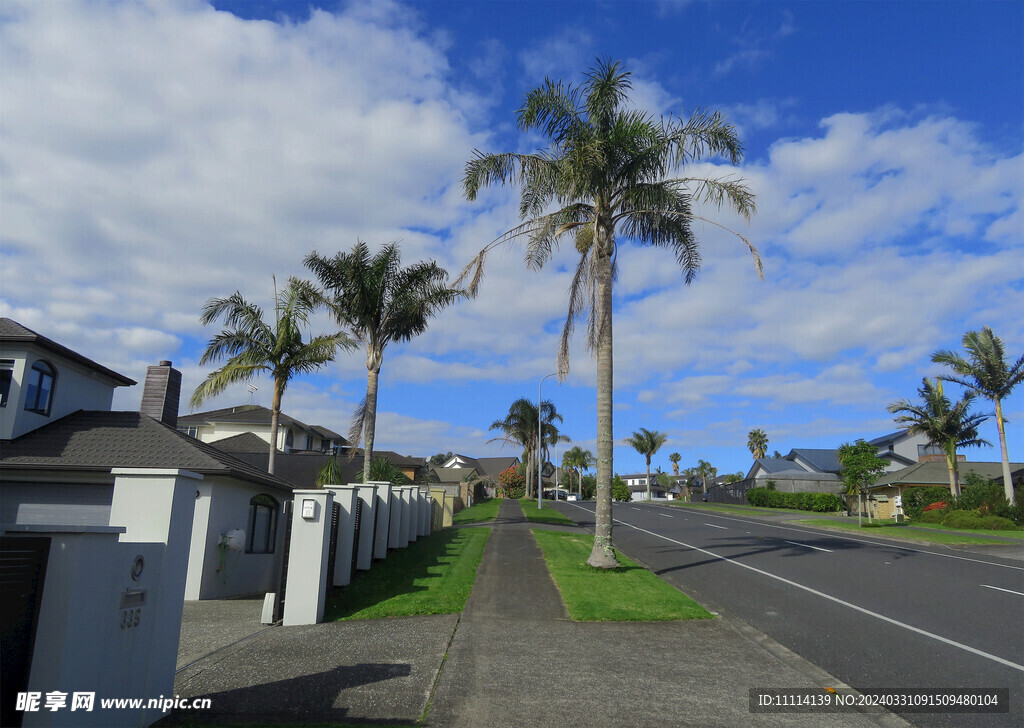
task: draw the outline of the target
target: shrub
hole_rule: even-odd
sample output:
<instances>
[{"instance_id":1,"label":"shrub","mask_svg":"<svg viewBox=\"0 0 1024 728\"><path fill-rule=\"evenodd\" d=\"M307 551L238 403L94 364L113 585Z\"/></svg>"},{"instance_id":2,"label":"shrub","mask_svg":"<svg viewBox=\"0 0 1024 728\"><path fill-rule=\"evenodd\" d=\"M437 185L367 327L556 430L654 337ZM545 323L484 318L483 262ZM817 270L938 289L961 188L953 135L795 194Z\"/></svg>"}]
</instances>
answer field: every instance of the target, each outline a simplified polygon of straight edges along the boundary
<instances>
[{"instance_id":1,"label":"shrub","mask_svg":"<svg viewBox=\"0 0 1024 728\"><path fill-rule=\"evenodd\" d=\"M620 476L616 474L613 479L612 484L612 499L620 501L631 501L631 492L625 482Z\"/></svg>"},{"instance_id":2,"label":"shrub","mask_svg":"<svg viewBox=\"0 0 1024 728\"><path fill-rule=\"evenodd\" d=\"M949 487L937 486L928 487L912 487L904 490L904 512L911 519L918 519L926 506L939 501L949 502L950 496Z\"/></svg>"},{"instance_id":3,"label":"shrub","mask_svg":"<svg viewBox=\"0 0 1024 728\"><path fill-rule=\"evenodd\" d=\"M750 504L758 507L779 508L787 508L819 512L832 512L840 510L841 504L839 497L833 494L804 492L792 493L778 491L767 488L753 488L747 492L746 498Z\"/></svg>"},{"instance_id":4,"label":"shrub","mask_svg":"<svg viewBox=\"0 0 1024 728\"><path fill-rule=\"evenodd\" d=\"M983 527L987 529L998 530L1019 530L1022 528L1010 519L994 515L980 516L983 523Z\"/></svg>"},{"instance_id":5,"label":"shrub","mask_svg":"<svg viewBox=\"0 0 1024 728\"><path fill-rule=\"evenodd\" d=\"M923 508L923 512L929 512L935 510L943 509L947 508L947 501L938 501L928 505Z\"/></svg>"},{"instance_id":6,"label":"shrub","mask_svg":"<svg viewBox=\"0 0 1024 728\"><path fill-rule=\"evenodd\" d=\"M919 517L914 521L922 523L930 523L941 524L943 520L947 515L947 511L943 509L934 509L932 510L927 510Z\"/></svg>"},{"instance_id":7,"label":"shrub","mask_svg":"<svg viewBox=\"0 0 1024 728\"><path fill-rule=\"evenodd\" d=\"M984 522L981 516L976 511L958 510L953 510L948 512L942 522L942 525L952 528L967 529L975 529L984 528Z\"/></svg>"},{"instance_id":8,"label":"shrub","mask_svg":"<svg viewBox=\"0 0 1024 728\"><path fill-rule=\"evenodd\" d=\"M499 492L503 498L517 499L525 496L525 477L521 471L514 466L512 466L499 474L498 478L499 484Z\"/></svg>"}]
</instances>

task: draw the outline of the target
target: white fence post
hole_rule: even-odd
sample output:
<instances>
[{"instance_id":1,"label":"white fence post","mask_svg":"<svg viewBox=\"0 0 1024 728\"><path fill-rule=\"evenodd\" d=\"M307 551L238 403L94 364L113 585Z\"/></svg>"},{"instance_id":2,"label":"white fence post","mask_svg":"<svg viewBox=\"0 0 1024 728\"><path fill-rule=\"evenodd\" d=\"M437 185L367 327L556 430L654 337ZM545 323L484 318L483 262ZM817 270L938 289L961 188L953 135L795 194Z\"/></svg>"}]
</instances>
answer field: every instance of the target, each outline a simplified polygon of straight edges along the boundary
<instances>
[{"instance_id":1,"label":"white fence post","mask_svg":"<svg viewBox=\"0 0 1024 728\"><path fill-rule=\"evenodd\" d=\"M357 546L354 542L354 517L357 494L357 487L350 485L324 485L325 489L330 490L333 494L333 501L341 506L338 528L338 537L335 554L335 566L334 573L329 575L330 583L334 586L344 586L350 584L353 555L353 550Z\"/></svg>"},{"instance_id":2,"label":"white fence post","mask_svg":"<svg viewBox=\"0 0 1024 728\"><path fill-rule=\"evenodd\" d=\"M390 508L390 518L388 544L388 548L394 549L404 547L407 543L402 541L402 529L401 525L403 508L402 491L400 486L392 485L391 489Z\"/></svg>"},{"instance_id":3,"label":"white fence post","mask_svg":"<svg viewBox=\"0 0 1024 728\"><path fill-rule=\"evenodd\" d=\"M298 490L294 490L294 504L283 622L285 626L320 623L323 617L326 596L329 541L333 493L325 489Z\"/></svg>"},{"instance_id":4,"label":"white fence post","mask_svg":"<svg viewBox=\"0 0 1024 728\"><path fill-rule=\"evenodd\" d=\"M384 482L376 482L377 488L376 498L377 496L373 558L378 559L384 559L387 555L389 530L391 514L391 504L392 484Z\"/></svg>"},{"instance_id":5,"label":"white fence post","mask_svg":"<svg viewBox=\"0 0 1024 728\"><path fill-rule=\"evenodd\" d=\"M363 503L362 510L356 568L360 570L370 570L375 546L375 533L377 500L376 496L378 488L377 483L357 484L357 496Z\"/></svg>"},{"instance_id":6,"label":"white fence post","mask_svg":"<svg viewBox=\"0 0 1024 728\"><path fill-rule=\"evenodd\" d=\"M409 486L401 486L402 513L401 514L401 547L406 547L412 539L410 533L410 527L413 506L412 499L412 488Z\"/></svg>"}]
</instances>

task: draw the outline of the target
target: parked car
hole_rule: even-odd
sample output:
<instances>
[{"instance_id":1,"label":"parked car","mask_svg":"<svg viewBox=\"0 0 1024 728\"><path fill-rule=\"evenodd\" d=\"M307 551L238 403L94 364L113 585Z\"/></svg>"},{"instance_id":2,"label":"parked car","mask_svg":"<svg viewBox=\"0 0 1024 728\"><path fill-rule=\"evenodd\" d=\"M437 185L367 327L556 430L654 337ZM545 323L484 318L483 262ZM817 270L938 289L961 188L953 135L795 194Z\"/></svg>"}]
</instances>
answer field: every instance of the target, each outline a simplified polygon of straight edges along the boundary
<instances>
[{"instance_id":1,"label":"parked car","mask_svg":"<svg viewBox=\"0 0 1024 728\"><path fill-rule=\"evenodd\" d=\"M579 499L578 495L573 493L569 493L566 497L566 501L578 501Z\"/></svg>"}]
</instances>

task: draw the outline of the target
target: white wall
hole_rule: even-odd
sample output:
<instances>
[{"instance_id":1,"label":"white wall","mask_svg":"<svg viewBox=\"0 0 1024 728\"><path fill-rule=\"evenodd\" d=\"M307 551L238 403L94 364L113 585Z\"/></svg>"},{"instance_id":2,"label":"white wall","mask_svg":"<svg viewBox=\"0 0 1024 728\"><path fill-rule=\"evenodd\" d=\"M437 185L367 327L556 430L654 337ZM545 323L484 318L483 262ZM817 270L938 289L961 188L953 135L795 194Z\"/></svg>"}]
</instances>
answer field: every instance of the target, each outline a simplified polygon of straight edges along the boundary
<instances>
[{"instance_id":1,"label":"white wall","mask_svg":"<svg viewBox=\"0 0 1024 728\"><path fill-rule=\"evenodd\" d=\"M34 345L12 345L5 341L2 358L14 359L11 387L7 405L0 409L0 439L12 439L56 420L80 409L110 411L115 383L95 371ZM24 406L27 392L26 377L36 360L44 360L57 369L49 416L25 411Z\"/></svg>"}]
</instances>

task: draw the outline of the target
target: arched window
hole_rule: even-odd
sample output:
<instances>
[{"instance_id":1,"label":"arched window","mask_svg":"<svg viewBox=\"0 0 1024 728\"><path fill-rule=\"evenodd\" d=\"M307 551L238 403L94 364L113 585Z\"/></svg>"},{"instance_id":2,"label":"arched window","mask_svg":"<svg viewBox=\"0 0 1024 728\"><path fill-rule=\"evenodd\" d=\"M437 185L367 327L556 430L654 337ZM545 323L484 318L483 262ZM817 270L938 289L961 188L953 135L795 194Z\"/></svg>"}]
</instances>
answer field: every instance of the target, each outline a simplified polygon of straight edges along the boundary
<instances>
[{"instance_id":1,"label":"arched window","mask_svg":"<svg viewBox=\"0 0 1024 728\"><path fill-rule=\"evenodd\" d=\"M294 444L294 434L292 430L288 428L285 435L285 447L286 451L292 449Z\"/></svg>"},{"instance_id":2,"label":"arched window","mask_svg":"<svg viewBox=\"0 0 1024 728\"><path fill-rule=\"evenodd\" d=\"M47 362L39 360L32 365L27 380L27 391L25 403L25 410L48 416L50 412L56 376L56 369Z\"/></svg>"},{"instance_id":3,"label":"arched window","mask_svg":"<svg viewBox=\"0 0 1024 728\"><path fill-rule=\"evenodd\" d=\"M273 553L275 548L279 504L275 498L266 494L260 494L253 497L250 501L248 534L246 552L262 554Z\"/></svg>"}]
</instances>

